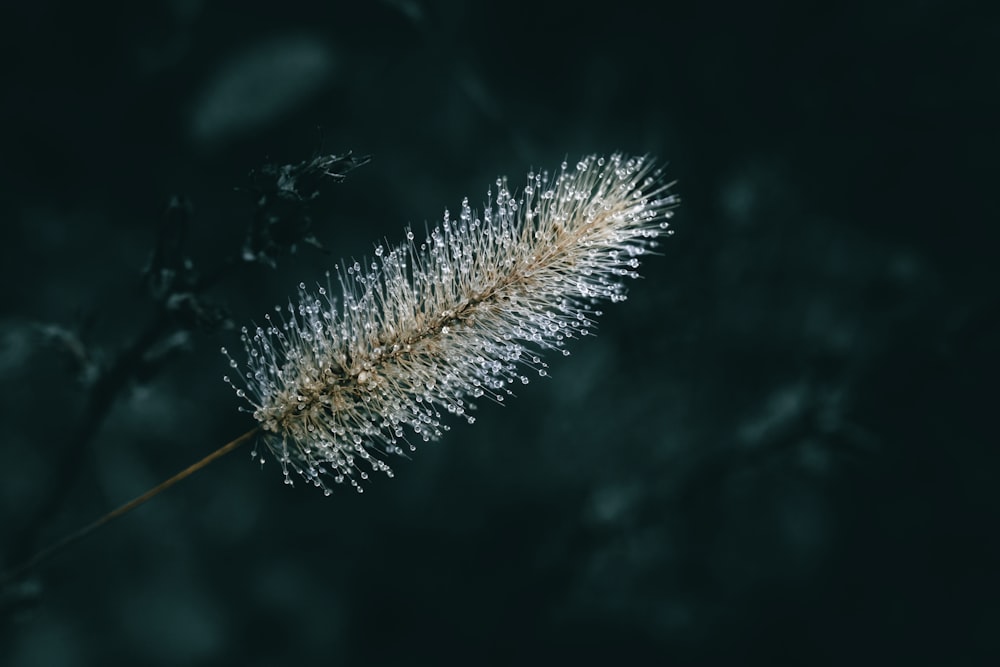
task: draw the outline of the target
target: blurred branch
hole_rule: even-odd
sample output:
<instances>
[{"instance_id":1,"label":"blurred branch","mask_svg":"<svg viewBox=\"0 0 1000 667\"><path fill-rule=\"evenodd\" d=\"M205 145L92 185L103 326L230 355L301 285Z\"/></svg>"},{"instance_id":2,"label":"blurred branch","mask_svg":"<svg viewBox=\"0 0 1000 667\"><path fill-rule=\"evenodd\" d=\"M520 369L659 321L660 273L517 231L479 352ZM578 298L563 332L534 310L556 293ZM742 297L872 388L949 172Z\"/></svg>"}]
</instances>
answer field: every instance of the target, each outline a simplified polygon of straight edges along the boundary
<instances>
[{"instance_id":1,"label":"blurred branch","mask_svg":"<svg viewBox=\"0 0 1000 667\"><path fill-rule=\"evenodd\" d=\"M313 234L309 204L319 196L319 187L328 178L340 183L350 171L370 162L369 156L355 157L349 152L342 155L324 155L292 165L265 165L260 171L250 174L253 181L251 192L256 195L257 208L244 245L242 257L246 262L260 262L275 267L278 257L288 252L294 252L298 244L307 244L322 249L322 246Z\"/></svg>"},{"instance_id":2,"label":"blurred branch","mask_svg":"<svg viewBox=\"0 0 1000 667\"><path fill-rule=\"evenodd\" d=\"M225 311L203 296L204 292L250 262L262 262L273 267L279 256L303 243L319 245L312 235L308 204L318 197L324 182L342 182L348 173L370 161L368 157L355 157L349 152L339 155L320 155L296 164L281 165L267 164L253 175L256 209L242 253L243 262L227 257L206 274L198 273L186 250L193 208L185 198L173 197L164 213L154 251L143 273L143 281L156 310L137 336L103 369L76 334L53 324L39 327L45 339L65 350L86 379L87 394L82 416L65 445L51 459L56 462L51 493L25 517L22 527L9 543L6 556L9 562L19 562L35 551L42 531L64 507L84 468L90 444L122 391L132 382L150 380L173 354L188 347L194 330L214 331L227 322Z\"/></svg>"},{"instance_id":3,"label":"blurred branch","mask_svg":"<svg viewBox=\"0 0 1000 667\"><path fill-rule=\"evenodd\" d=\"M65 355L69 360L80 382L85 386L92 384L99 375L100 370L99 365L90 351L77 332L57 324L49 323L45 324L39 323L34 325L34 329L39 333L43 344L49 345Z\"/></svg>"}]
</instances>

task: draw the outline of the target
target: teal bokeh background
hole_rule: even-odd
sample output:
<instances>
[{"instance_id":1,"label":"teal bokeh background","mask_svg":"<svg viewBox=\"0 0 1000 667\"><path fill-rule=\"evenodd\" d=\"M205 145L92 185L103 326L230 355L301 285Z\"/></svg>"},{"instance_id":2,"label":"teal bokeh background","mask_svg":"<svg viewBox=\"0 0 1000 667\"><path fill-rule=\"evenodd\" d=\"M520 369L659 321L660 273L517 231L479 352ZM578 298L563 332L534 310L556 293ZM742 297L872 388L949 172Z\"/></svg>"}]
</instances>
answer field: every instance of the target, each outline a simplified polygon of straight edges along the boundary
<instances>
[{"instance_id":1,"label":"teal bokeh background","mask_svg":"<svg viewBox=\"0 0 1000 667\"><path fill-rule=\"evenodd\" d=\"M348 150L373 158L340 183L326 183L309 209L321 250L304 244L271 267L249 264L210 286L197 304L238 327L258 318L343 257L361 256L469 199L476 203L500 173L518 183L526 172L594 152L648 153L664 161L684 202L661 256L648 258L627 302L607 307L598 332L505 406L482 405L475 426L460 425L357 495L285 487L273 461L259 470L244 451L229 456L0 593L0 665L543 664L989 664L1000 619L994 407L998 325L992 159L997 143L996 15L975 3L666 3L465 3L449 0L330 3L222 3L158 0L144 3L9 2L0 15L5 57L0 132L0 563L58 537L155 484L250 426L221 377L228 369L218 347L238 347L236 330L182 319L123 371L130 376L86 439L93 383L142 333L156 313L141 275L157 248L169 247L204 276L241 249L257 208L251 171ZM187 237L164 241L164 211L174 196L191 206Z\"/></svg>"}]
</instances>

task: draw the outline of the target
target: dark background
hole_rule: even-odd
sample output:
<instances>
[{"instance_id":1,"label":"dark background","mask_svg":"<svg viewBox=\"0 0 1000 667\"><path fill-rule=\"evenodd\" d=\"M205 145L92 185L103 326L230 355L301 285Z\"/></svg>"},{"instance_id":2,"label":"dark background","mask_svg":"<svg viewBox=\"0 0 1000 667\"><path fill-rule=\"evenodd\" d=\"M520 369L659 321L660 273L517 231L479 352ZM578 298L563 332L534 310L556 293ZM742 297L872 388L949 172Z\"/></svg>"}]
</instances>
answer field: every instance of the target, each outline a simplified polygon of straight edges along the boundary
<instances>
[{"instance_id":1,"label":"dark background","mask_svg":"<svg viewBox=\"0 0 1000 667\"><path fill-rule=\"evenodd\" d=\"M1000 638L996 411L998 311L996 260L997 18L985 3L901 2L811 3L469 3L453 0L239 3L160 0L140 3L10 2L0 18L3 93L0 116L0 563L8 565L167 477L252 425L221 378L228 369L218 347L238 348L238 331L335 263L456 208L464 195L481 202L492 180L596 152L649 153L664 162L684 201L661 257L649 257L625 304L606 307L597 338L581 342L568 359L551 359L553 379L531 383L508 406L482 405L477 419L394 465L397 479L371 481L363 495L284 486L274 461L259 469L241 449L0 592L0 665L806 664L995 664ZM267 254L278 266L239 260L267 182L265 164L292 164L347 150L373 158L339 183L323 178L315 201L264 211L291 225L297 252L276 241ZM311 233L326 251L300 242Z\"/></svg>"}]
</instances>

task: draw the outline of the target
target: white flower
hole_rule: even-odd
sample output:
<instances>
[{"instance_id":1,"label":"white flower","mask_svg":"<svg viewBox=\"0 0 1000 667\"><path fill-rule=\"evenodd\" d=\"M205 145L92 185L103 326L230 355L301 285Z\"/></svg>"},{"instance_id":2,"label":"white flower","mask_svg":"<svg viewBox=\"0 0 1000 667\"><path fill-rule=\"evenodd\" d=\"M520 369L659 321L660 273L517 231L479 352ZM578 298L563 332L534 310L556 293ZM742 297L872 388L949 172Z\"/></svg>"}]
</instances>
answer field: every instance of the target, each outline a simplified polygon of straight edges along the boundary
<instances>
[{"instance_id":1,"label":"white flower","mask_svg":"<svg viewBox=\"0 0 1000 667\"><path fill-rule=\"evenodd\" d=\"M481 216L464 200L457 219L449 215L422 240L407 230L407 242L394 248L375 247L374 259L342 265L335 274L339 299L329 283L313 292L300 283L298 301L253 331L243 329L242 340L247 353L241 388L225 378L246 399L289 483L291 469L329 494L326 480L348 481L359 491L370 470L393 474L385 459L415 448L413 441L435 439L448 429L443 412L473 421L471 403L482 396L500 403L512 392L509 386L528 382L530 374L547 375L543 353L564 350L567 340L587 335L597 317L596 302L625 300L623 278L636 278L639 259L667 229L677 201L646 158L588 156L571 168L564 163L555 177L531 172L520 194L510 192L506 179L499 179ZM223 349L235 369L240 365Z\"/></svg>"}]
</instances>

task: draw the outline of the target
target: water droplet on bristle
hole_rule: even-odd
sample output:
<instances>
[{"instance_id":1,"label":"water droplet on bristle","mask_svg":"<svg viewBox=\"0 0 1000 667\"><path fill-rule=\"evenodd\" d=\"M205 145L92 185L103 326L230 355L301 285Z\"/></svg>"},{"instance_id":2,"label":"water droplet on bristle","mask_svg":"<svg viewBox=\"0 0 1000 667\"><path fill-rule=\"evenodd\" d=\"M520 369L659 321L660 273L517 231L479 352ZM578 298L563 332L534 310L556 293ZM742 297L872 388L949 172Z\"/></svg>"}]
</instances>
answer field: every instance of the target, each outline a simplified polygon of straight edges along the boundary
<instances>
[{"instance_id":1,"label":"water droplet on bristle","mask_svg":"<svg viewBox=\"0 0 1000 667\"><path fill-rule=\"evenodd\" d=\"M394 476L385 460L417 450L415 443L439 439L448 430L450 418L474 423L477 398L503 404L516 384L529 384L531 372L548 377L544 351L569 355L572 340L590 335L601 312L595 308L599 301L624 302L626 280L638 277L639 258L656 246L656 241L674 233L668 222L675 200L646 161L614 155L586 157L554 173L530 171L522 194L513 193L508 180L499 177L478 214L464 197L456 219L446 210L438 226L427 230L426 241L415 246L411 228L399 245L374 244L374 258L344 263L310 294L300 281L297 298L265 315L266 325L240 335L246 356L238 361L221 349L234 373L240 387L224 376L263 430L261 441L278 461L287 485L295 473L330 496L329 481L348 483L358 492L375 471Z\"/></svg>"}]
</instances>

